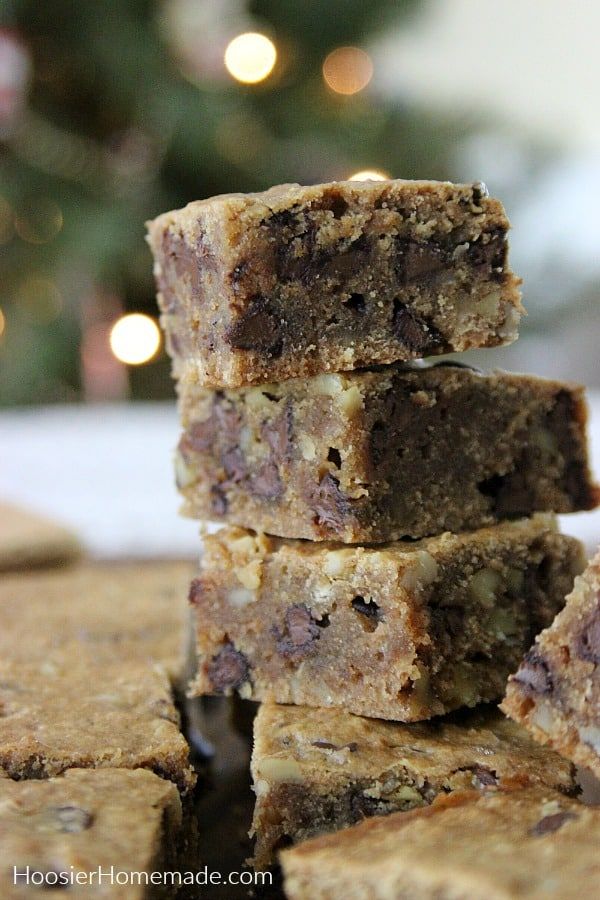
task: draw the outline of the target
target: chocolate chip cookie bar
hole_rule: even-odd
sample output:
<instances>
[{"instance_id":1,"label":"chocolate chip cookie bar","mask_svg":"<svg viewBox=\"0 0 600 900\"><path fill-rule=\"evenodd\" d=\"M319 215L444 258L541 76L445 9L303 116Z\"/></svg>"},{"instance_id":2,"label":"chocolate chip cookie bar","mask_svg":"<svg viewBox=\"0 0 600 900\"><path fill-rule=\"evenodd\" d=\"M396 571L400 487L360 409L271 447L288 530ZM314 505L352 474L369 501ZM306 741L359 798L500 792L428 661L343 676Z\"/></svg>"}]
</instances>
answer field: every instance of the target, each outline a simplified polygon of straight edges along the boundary
<instances>
[{"instance_id":1,"label":"chocolate chip cookie bar","mask_svg":"<svg viewBox=\"0 0 600 900\"><path fill-rule=\"evenodd\" d=\"M6 900L17 900L40 893L63 892L76 900L93 897L108 898L112 900L138 900L157 896L157 889L146 876L172 869L182 816L180 798L174 786L150 772L139 770L107 769L94 771L73 769L61 776L43 781L18 781L0 778L0 895ZM125 874L111 880L111 866L113 872Z\"/></svg>"},{"instance_id":2,"label":"chocolate chip cookie bar","mask_svg":"<svg viewBox=\"0 0 600 900\"><path fill-rule=\"evenodd\" d=\"M508 268L506 235L509 225L501 203L489 197L483 184L461 185L439 182L395 180L383 182L340 182L314 186L282 185L258 194L229 194L194 203L148 223L162 317L176 378L213 387L232 387L354 368L512 342L516 338L521 309L518 280Z\"/></svg>"},{"instance_id":3,"label":"chocolate chip cookie bar","mask_svg":"<svg viewBox=\"0 0 600 900\"><path fill-rule=\"evenodd\" d=\"M62 662L57 659L30 664L0 660L0 768L13 779L48 778L72 768L146 768L172 781L185 793L194 785L195 777L188 758L188 746L180 731L180 719L172 699L169 681L162 668L119 657L111 663L106 659L96 666L85 654L80 658L71 646L65 653Z\"/></svg>"},{"instance_id":4,"label":"chocolate chip cookie bar","mask_svg":"<svg viewBox=\"0 0 600 900\"><path fill-rule=\"evenodd\" d=\"M574 770L564 759L531 741L526 732L500 714L496 708L486 708L430 722L409 725L362 718L343 711L261 703L255 720L252 771L256 801L252 830L256 838L254 865L261 869L275 861L276 851L282 846L354 824L364 818L429 805L438 794L467 789L492 789L511 784L541 783L570 794L575 793Z\"/></svg>"},{"instance_id":5,"label":"chocolate chip cookie bar","mask_svg":"<svg viewBox=\"0 0 600 900\"><path fill-rule=\"evenodd\" d=\"M341 708L360 715L403 721L420 720L502 696L505 681L534 635L554 618L583 563L580 542L557 533L553 518L540 513L531 520L520 520L472 532L376 546L353 546L278 539L232 527L206 537L200 577L192 583L190 598L195 609L199 670L191 692L195 695L238 692L248 699Z\"/></svg>"},{"instance_id":6,"label":"chocolate chip cookie bar","mask_svg":"<svg viewBox=\"0 0 600 900\"><path fill-rule=\"evenodd\" d=\"M106 662L113 663L120 658L164 667L174 684L183 688L189 663L189 610L186 597L194 567L189 563L146 561L142 563L90 563L61 570L5 576L0 581L0 659L17 663L60 663L69 657L89 660L90 665L96 667Z\"/></svg>"},{"instance_id":7,"label":"chocolate chip cookie bar","mask_svg":"<svg viewBox=\"0 0 600 900\"><path fill-rule=\"evenodd\" d=\"M37 514L6 503L0 503L0 572L23 569L62 565L74 561L82 555L83 551L80 542L72 532L58 523Z\"/></svg>"},{"instance_id":8,"label":"chocolate chip cookie bar","mask_svg":"<svg viewBox=\"0 0 600 900\"><path fill-rule=\"evenodd\" d=\"M426 367L396 365L349 373L331 374L230 391L213 391L189 385L180 386L180 408L185 429L176 453L176 475L188 516L220 520L286 537L347 542L374 542L470 529L538 511L567 512L591 508L600 501L600 491L593 484L588 467L586 441L586 407L583 388L535 377L497 372L489 375L447 363Z\"/></svg>"},{"instance_id":9,"label":"chocolate chip cookie bar","mask_svg":"<svg viewBox=\"0 0 600 900\"><path fill-rule=\"evenodd\" d=\"M574 900L597 896L600 877L600 812L546 788L534 787L515 791L457 792L434 802L433 806L382 818L373 818L351 828L313 839L281 853L286 895L290 900L328 900L333 897L343 897L347 900L443 900L480 900L487 897L496 900Z\"/></svg>"},{"instance_id":10,"label":"chocolate chip cookie bar","mask_svg":"<svg viewBox=\"0 0 600 900\"><path fill-rule=\"evenodd\" d=\"M600 778L600 551L575 583L566 605L549 628L539 635L515 675L511 676L503 706L506 713L525 726L537 740L549 745L573 761L592 770Z\"/></svg>"}]
</instances>

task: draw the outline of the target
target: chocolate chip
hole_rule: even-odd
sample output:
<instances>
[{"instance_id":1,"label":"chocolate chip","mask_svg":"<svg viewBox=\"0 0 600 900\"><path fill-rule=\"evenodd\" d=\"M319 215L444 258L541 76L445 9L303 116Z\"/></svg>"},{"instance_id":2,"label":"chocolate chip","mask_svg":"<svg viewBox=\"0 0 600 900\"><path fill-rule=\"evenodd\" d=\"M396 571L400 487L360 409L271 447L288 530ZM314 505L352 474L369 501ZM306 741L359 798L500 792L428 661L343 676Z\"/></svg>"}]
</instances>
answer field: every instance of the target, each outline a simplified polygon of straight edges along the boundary
<instances>
[{"instance_id":1,"label":"chocolate chip","mask_svg":"<svg viewBox=\"0 0 600 900\"><path fill-rule=\"evenodd\" d=\"M482 786L496 786L499 780L498 779L495 772L483 766L476 765L471 768L473 779Z\"/></svg>"},{"instance_id":2,"label":"chocolate chip","mask_svg":"<svg viewBox=\"0 0 600 900\"><path fill-rule=\"evenodd\" d=\"M356 595L351 602L352 608L359 614L364 617L375 627L382 620L383 616L380 608L374 601L366 602L362 596Z\"/></svg>"},{"instance_id":3,"label":"chocolate chip","mask_svg":"<svg viewBox=\"0 0 600 900\"><path fill-rule=\"evenodd\" d=\"M283 348L281 321L273 309L271 304L263 296L258 295L249 303L247 308L226 331L225 336L231 346L238 349L251 350L273 357L280 356Z\"/></svg>"},{"instance_id":4,"label":"chocolate chip","mask_svg":"<svg viewBox=\"0 0 600 900\"><path fill-rule=\"evenodd\" d=\"M284 486L279 474L277 466L273 461L267 460L260 468L257 472L252 474L248 481L248 490L255 496L267 499L274 499L280 496L284 490Z\"/></svg>"},{"instance_id":5,"label":"chocolate chip","mask_svg":"<svg viewBox=\"0 0 600 900\"><path fill-rule=\"evenodd\" d=\"M597 596L597 606L586 619L580 631L575 638L575 646L576 652L580 659L593 663L596 665L600 664L600 592Z\"/></svg>"},{"instance_id":6,"label":"chocolate chip","mask_svg":"<svg viewBox=\"0 0 600 900\"><path fill-rule=\"evenodd\" d=\"M323 194L320 202L313 204L313 208L317 209L320 208L330 210L333 214L334 218L339 219L346 213L349 207L347 202L341 194L331 191Z\"/></svg>"},{"instance_id":7,"label":"chocolate chip","mask_svg":"<svg viewBox=\"0 0 600 900\"><path fill-rule=\"evenodd\" d=\"M431 278L450 267L452 259L448 251L435 242L420 243L406 238L398 238L396 245L397 255L395 261L395 269L401 283L406 284L416 280L422 281Z\"/></svg>"},{"instance_id":8,"label":"chocolate chip","mask_svg":"<svg viewBox=\"0 0 600 900\"><path fill-rule=\"evenodd\" d=\"M222 464L229 482L235 483L243 480L247 473L247 468L244 455L239 447L234 447L224 451L221 455Z\"/></svg>"},{"instance_id":9,"label":"chocolate chip","mask_svg":"<svg viewBox=\"0 0 600 900\"><path fill-rule=\"evenodd\" d=\"M207 670L207 675L214 692L222 693L239 688L249 677L249 664L244 654L237 650L230 641L212 659Z\"/></svg>"},{"instance_id":10,"label":"chocolate chip","mask_svg":"<svg viewBox=\"0 0 600 900\"><path fill-rule=\"evenodd\" d=\"M53 822L57 826L55 830L66 833L76 833L84 831L91 827L94 819L93 815L86 810L82 808L74 806L63 806L61 807L51 807L48 811Z\"/></svg>"},{"instance_id":11,"label":"chocolate chip","mask_svg":"<svg viewBox=\"0 0 600 900\"><path fill-rule=\"evenodd\" d=\"M571 820L575 820L579 817L572 812L562 811L557 813L543 817L530 831L530 834L534 836L542 836L553 833L560 829L564 823Z\"/></svg>"},{"instance_id":12,"label":"chocolate chip","mask_svg":"<svg viewBox=\"0 0 600 900\"><path fill-rule=\"evenodd\" d=\"M316 642L320 637L321 632L309 609L303 604L295 604L287 609L284 620L284 626L282 630L274 629L277 650L284 658L296 661L305 657L314 651Z\"/></svg>"},{"instance_id":13,"label":"chocolate chip","mask_svg":"<svg viewBox=\"0 0 600 900\"><path fill-rule=\"evenodd\" d=\"M391 804L381 799L377 799L364 794L361 790L355 790L350 797L350 810L352 821L357 822L365 818L377 815L385 815L393 810Z\"/></svg>"},{"instance_id":14,"label":"chocolate chip","mask_svg":"<svg viewBox=\"0 0 600 900\"><path fill-rule=\"evenodd\" d=\"M185 456L189 451L198 452L204 452L210 450L215 439L216 427L215 417L211 415L206 421L192 423L184 434L180 442L179 449Z\"/></svg>"},{"instance_id":15,"label":"chocolate chip","mask_svg":"<svg viewBox=\"0 0 600 900\"><path fill-rule=\"evenodd\" d=\"M204 593L204 583L202 578L194 578L191 583L188 595L188 600L190 604L195 605L199 603L203 597Z\"/></svg>"},{"instance_id":16,"label":"chocolate chip","mask_svg":"<svg viewBox=\"0 0 600 900\"><path fill-rule=\"evenodd\" d=\"M339 480L328 472L321 480L311 500L313 510L316 515L316 523L337 533L343 531L345 521L350 511L350 503L348 499L339 488Z\"/></svg>"},{"instance_id":17,"label":"chocolate chip","mask_svg":"<svg viewBox=\"0 0 600 900\"><path fill-rule=\"evenodd\" d=\"M211 509L215 515L224 515L227 513L228 505L228 501L225 493L223 489L220 485L214 485L210 487Z\"/></svg>"},{"instance_id":18,"label":"chocolate chip","mask_svg":"<svg viewBox=\"0 0 600 900\"><path fill-rule=\"evenodd\" d=\"M513 680L531 692L543 695L552 693L554 685L547 662L533 648L527 652L517 673L513 676Z\"/></svg>"},{"instance_id":19,"label":"chocolate chip","mask_svg":"<svg viewBox=\"0 0 600 900\"><path fill-rule=\"evenodd\" d=\"M411 352L421 353L434 347L439 343L439 336L435 330L399 300L395 298L393 307L392 330L397 339Z\"/></svg>"},{"instance_id":20,"label":"chocolate chip","mask_svg":"<svg viewBox=\"0 0 600 900\"><path fill-rule=\"evenodd\" d=\"M293 414L291 400L288 398L281 413L277 416L264 422L261 427L261 435L271 449L271 456L274 462L278 463L283 462L289 458L292 442Z\"/></svg>"}]
</instances>

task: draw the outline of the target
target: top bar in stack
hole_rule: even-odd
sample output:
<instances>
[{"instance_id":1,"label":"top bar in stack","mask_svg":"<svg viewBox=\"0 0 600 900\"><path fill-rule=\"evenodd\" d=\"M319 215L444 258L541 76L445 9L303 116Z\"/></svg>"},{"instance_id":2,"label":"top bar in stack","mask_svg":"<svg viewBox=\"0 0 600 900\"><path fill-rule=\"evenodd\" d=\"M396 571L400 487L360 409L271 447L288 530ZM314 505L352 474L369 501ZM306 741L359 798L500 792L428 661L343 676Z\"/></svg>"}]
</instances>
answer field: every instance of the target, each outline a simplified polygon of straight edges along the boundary
<instances>
[{"instance_id":1,"label":"top bar in stack","mask_svg":"<svg viewBox=\"0 0 600 900\"><path fill-rule=\"evenodd\" d=\"M396 180L383 182L337 182L316 186L282 185L258 194L231 194L192 203L182 210L166 213L149 224L149 239L154 256L160 303L176 378L210 387L232 387L317 374L508 343L516 339L521 308L518 281L507 265L507 219L501 203L489 197L483 184L457 185L446 182Z\"/></svg>"}]
</instances>

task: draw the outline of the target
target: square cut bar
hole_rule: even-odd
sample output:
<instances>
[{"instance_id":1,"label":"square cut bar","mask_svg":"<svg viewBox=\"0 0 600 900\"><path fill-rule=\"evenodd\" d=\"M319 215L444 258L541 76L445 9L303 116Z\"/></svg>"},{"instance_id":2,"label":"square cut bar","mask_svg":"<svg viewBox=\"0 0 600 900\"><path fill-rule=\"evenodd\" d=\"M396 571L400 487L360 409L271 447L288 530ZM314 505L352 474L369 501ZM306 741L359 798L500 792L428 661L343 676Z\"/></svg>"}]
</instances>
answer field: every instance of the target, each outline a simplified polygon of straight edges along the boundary
<instances>
[{"instance_id":1,"label":"square cut bar","mask_svg":"<svg viewBox=\"0 0 600 900\"><path fill-rule=\"evenodd\" d=\"M0 503L0 572L63 565L71 562L83 555L83 549L75 534L58 523L30 511L5 503Z\"/></svg>"},{"instance_id":2,"label":"square cut bar","mask_svg":"<svg viewBox=\"0 0 600 900\"><path fill-rule=\"evenodd\" d=\"M535 634L554 618L583 563L580 543L556 532L553 518L541 514L530 520L522 520L472 532L380 546L348 546L276 539L232 527L206 537L200 577L191 584L191 601L195 605L199 669L191 695L238 692L246 699L342 708L360 715L402 721L424 720L460 707L501 698L507 678Z\"/></svg>"},{"instance_id":3,"label":"square cut bar","mask_svg":"<svg viewBox=\"0 0 600 900\"><path fill-rule=\"evenodd\" d=\"M70 655L81 661L85 658L95 667L105 662L112 663L119 659L163 666L174 684L183 689L190 660L189 608L185 598L194 569L190 562L156 562L148 560L143 563L86 564L61 570L6 576L0 581L0 660L22 663L63 661Z\"/></svg>"},{"instance_id":4,"label":"square cut bar","mask_svg":"<svg viewBox=\"0 0 600 900\"><path fill-rule=\"evenodd\" d=\"M172 869L177 857L175 851L182 820L181 802L175 787L152 773L141 770L106 769L98 771L73 769L58 777L43 781L24 781L0 780L0 894L4 900L18 900L40 894L64 893L75 900L100 897L110 900L140 900L163 895L143 876ZM44 884L36 887L23 877L15 881L14 870L24 873L29 869L33 873L42 873ZM111 882L111 866L115 873L133 873L128 883ZM98 868L103 870L103 882L99 883Z\"/></svg>"},{"instance_id":5,"label":"square cut bar","mask_svg":"<svg viewBox=\"0 0 600 900\"><path fill-rule=\"evenodd\" d=\"M29 664L0 661L0 768L11 778L18 779L54 777L71 768L145 768L173 781L184 793L194 785L195 777L189 761L188 746L180 730L180 718L173 702L168 679L162 668L127 659L103 660L95 667L88 656L78 657L77 647L69 647L63 659Z\"/></svg>"},{"instance_id":6,"label":"square cut bar","mask_svg":"<svg viewBox=\"0 0 600 900\"><path fill-rule=\"evenodd\" d=\"M353 900L512 900L573 900L597 897L600 877L600 811L548 789L533 787L516 791L457 792L440 799L427 808L366 821L343 831L313 839L280 854L288 900L330 900L333 896Z\"/></svg>"},{"instance_id":7,"label":"square cut bar","mask_svg":"<svg viewBox=\"0 0 600 900\"><path fill-rule=\"evenodd\" d=\"M349 542L375 542L477 528L508 517L526 516L536 511L568 512L592 508L600 499L589 473L586 440L586 406L582 387L529 376L498 372L488 375L448 363L425 367L396 365L357 372L325 375L230 391L213 391L193 386L180 386L180 408L185 429L176 453L176 475L188 515L218 520L286 537Z\"/></svg>"},{"instance_id":8,"label":"square cut bar","mask_svg":"<svg viewBox=\"0 0 600 900\"><path fill-rule=\"evenodd\" d=\"M276 850L290 842L296 843L319 834L341 829L372 815L384 815L430 804L439 793L476 788L483 791L511 784L541 783L567 793L575 794L574 767L557 754L540 747L521 729L492 707L429 722L409 725L357 717L343 710L261 704L255 719L252 771L256 801L252 830L256 837L254 865L261 868L275 861Z\"/></svg>"},{"instance_id":9,"label":"square cut bar","mask_svg":"<svg viewBox=\"0 0 600 900\"><path fill-rule=\"evenodd\" d=\"M515 339L522 309L517 279L507 266L507 218L500 202L488 197L485 186L399 180L383 182L340 182L314 186L282 185L258 194L230 194L192 203L183 209L167 213L148 224L164 326L176 377L214 387L235 387L450 352L509 343Z\"/></svg>"},{"instance_id":10,"label":"square cut bar","mask_svg":"<svg viewBox=\"0 0 600 900\"><path fill-rule=\"evenodd\" d=\"M537 637L534 645L526 655L517 673L511 677L503 707L506 713L525 726L537 740L549 745L577 764L588 767L600 779L600 551L577 580L564 608L549 628Z\"/></svg>"}]
</instances>

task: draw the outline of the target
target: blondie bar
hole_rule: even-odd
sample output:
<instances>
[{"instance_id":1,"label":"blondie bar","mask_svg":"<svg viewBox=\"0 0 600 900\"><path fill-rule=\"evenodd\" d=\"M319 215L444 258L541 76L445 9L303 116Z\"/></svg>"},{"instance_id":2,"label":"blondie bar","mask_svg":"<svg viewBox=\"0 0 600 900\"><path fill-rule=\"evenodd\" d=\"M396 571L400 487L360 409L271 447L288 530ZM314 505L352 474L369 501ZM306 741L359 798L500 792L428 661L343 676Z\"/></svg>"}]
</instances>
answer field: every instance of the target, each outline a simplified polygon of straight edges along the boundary
<instances>
[{"instance_id":1,"label":"blondie bar","mask_svg":"<svg viewBox=\"0 0 600 900\"><path fill-rule=\"evenodd\" d=\"M190 597L195 608L199 671L191 690L194 695L237 692L249 699L342 708L361 715L404 721L420 720L502 696L505 680L536 633L554 618L582 565L582 548L576 540L556 533L553 517L540 514L530 520L520 520L473 532L377 546L352 546L277 539L232 527L206 537L200 577L192 583Z\"/></svg>"},{"instance_id":2,"label":"blondie bar","mask_svg":"<svg viewBox=\"0 0 600 900\"><path fill-rule=\"evenodd\" d=\"M286 895L290 900L329 900L333 897L343 897L347 900L471 900L575 900L597 897L600 877L600 811L545 788L535 787L515 791L457 792L426 808L367 821L336 833L316 838L281 853Z\"/></svg>"},{"instance_id":3,"label":"blondie bar","mask_svg":"<svg viewBox=\"0 0 600 900\"><path fill-rule=\"evenodd\" d=\"M0 659L17 663L62 661L68 656L81 661L86 657L93 666L121 659L159 664L165 668L174 683L184 685L188 663L189 613L186 597L194 566L181 562L146 562L142 564L87 564L57 571L5 576L0 583Z\"/></svg>"},{"instance_id":4,"label":"blondie bar","mask_svg":"<svg viewBox=\"0 0 600 900\"><path fill-rule=\"evenodd\" d=\"M538 746L524 731L491 707L426 723L407 725L358 717L341 710L262 704L255 719L252 771L256 801L252 830L256 838L254 865L261 868L273 862L277 849L288 843L296 843L316 835L345 827L369 816L387 814L429 804L439 794L464 789L491 789L510 784L541 783L571 794L575 793L574 768L559 756Z\"/></svg>"},{"instance_id":5,"label":"blondie bar","mask_svg":"<svg viewBox=\"0 0 600 900\"><path fill-rule=\"evenodd\" d=\"M340 182L314 186L282 185L258 194L229 194L189 204L184 209L164 214L148 225L164 326L176 377L214 387L231 387L310 375L512 342L522 311L517 279L508 268L506 235L509 224L500 201L489 198L485 186L399 180L382 182Z\"/></svg>"},{"instance_id":6,"label":"blondie bar","mask_svg":"<svg viewBox=\"0 0 600 900\"><path fill-rule=\"evenodd\" d=\"M70 530L51 520L37 514L6 503L0 503L0 572L65 564L73 561L82 555L82 547L78 539Z\"/></svg>"},{"instance_id":7,"label":"blondie bar","mask_svg":"<svg viewBox=\"0 0 600 900\"><path fill-rule=\"evenodd\" d=\"M95 771L72 769L62 776L43 781L14 782L8 779L0 779L0 894L4 900L17 900L41 893L61 890L75 900L99 897L115 900L138 900L157 896L157 889L149 879L153 871L159 873L173 865L182 815L180 799L174 786L149 772L140 770L107 769ZM111 879L111 871L120 875Z\"/></svg>"},{"instance_id":8,"label":"blondie bar","mask_svg":"<svg viewBox=\"0 0 600 900\"><path fill-rule=\"evenodd\" d=\"M68 648L62 662L16 663L0 659L0 767L13 779L53 777L70 768L147 768L175 782L184 793L194 785L195 777L188 758L188 746L180 731L179 715L173 703L168 678L160 667L124 659L93 665L89 657L79 658L75 648Z\"/></svg>"},{"instance_id":9,"label":"blondie bar","mask_svg":"<svg viewBox=\"0 0 600 900\"><path fill-rule=\"evenodd\" d=\"M551 746L575 762L592 770L600 778L600 551L575 583L565 607L548 629L538 636L534 645L526 655L517 673L511 677L503 707L507 714L525 725L536 739Z\"/></svg>"},{"instance_id":10,"label":"blondie bar","mask_svg":"<svg viewBox=\"0 0 600 900\"><path fill-rule=\"evenodd\" d=\"M535 511L569 512L594 507L600 498L589 474L586 443L586 407L582 388L554 381L500 372L488 375L452 364L425 367L392 366L343 374L324 375L232 391L214 391L184 384L180 389L180 408L185 429L176 454L176 475L188 516L220 520L286 537L348 542L381 541L476 528L505 518L528 515Z\"/></svg>"}]
</instances>

